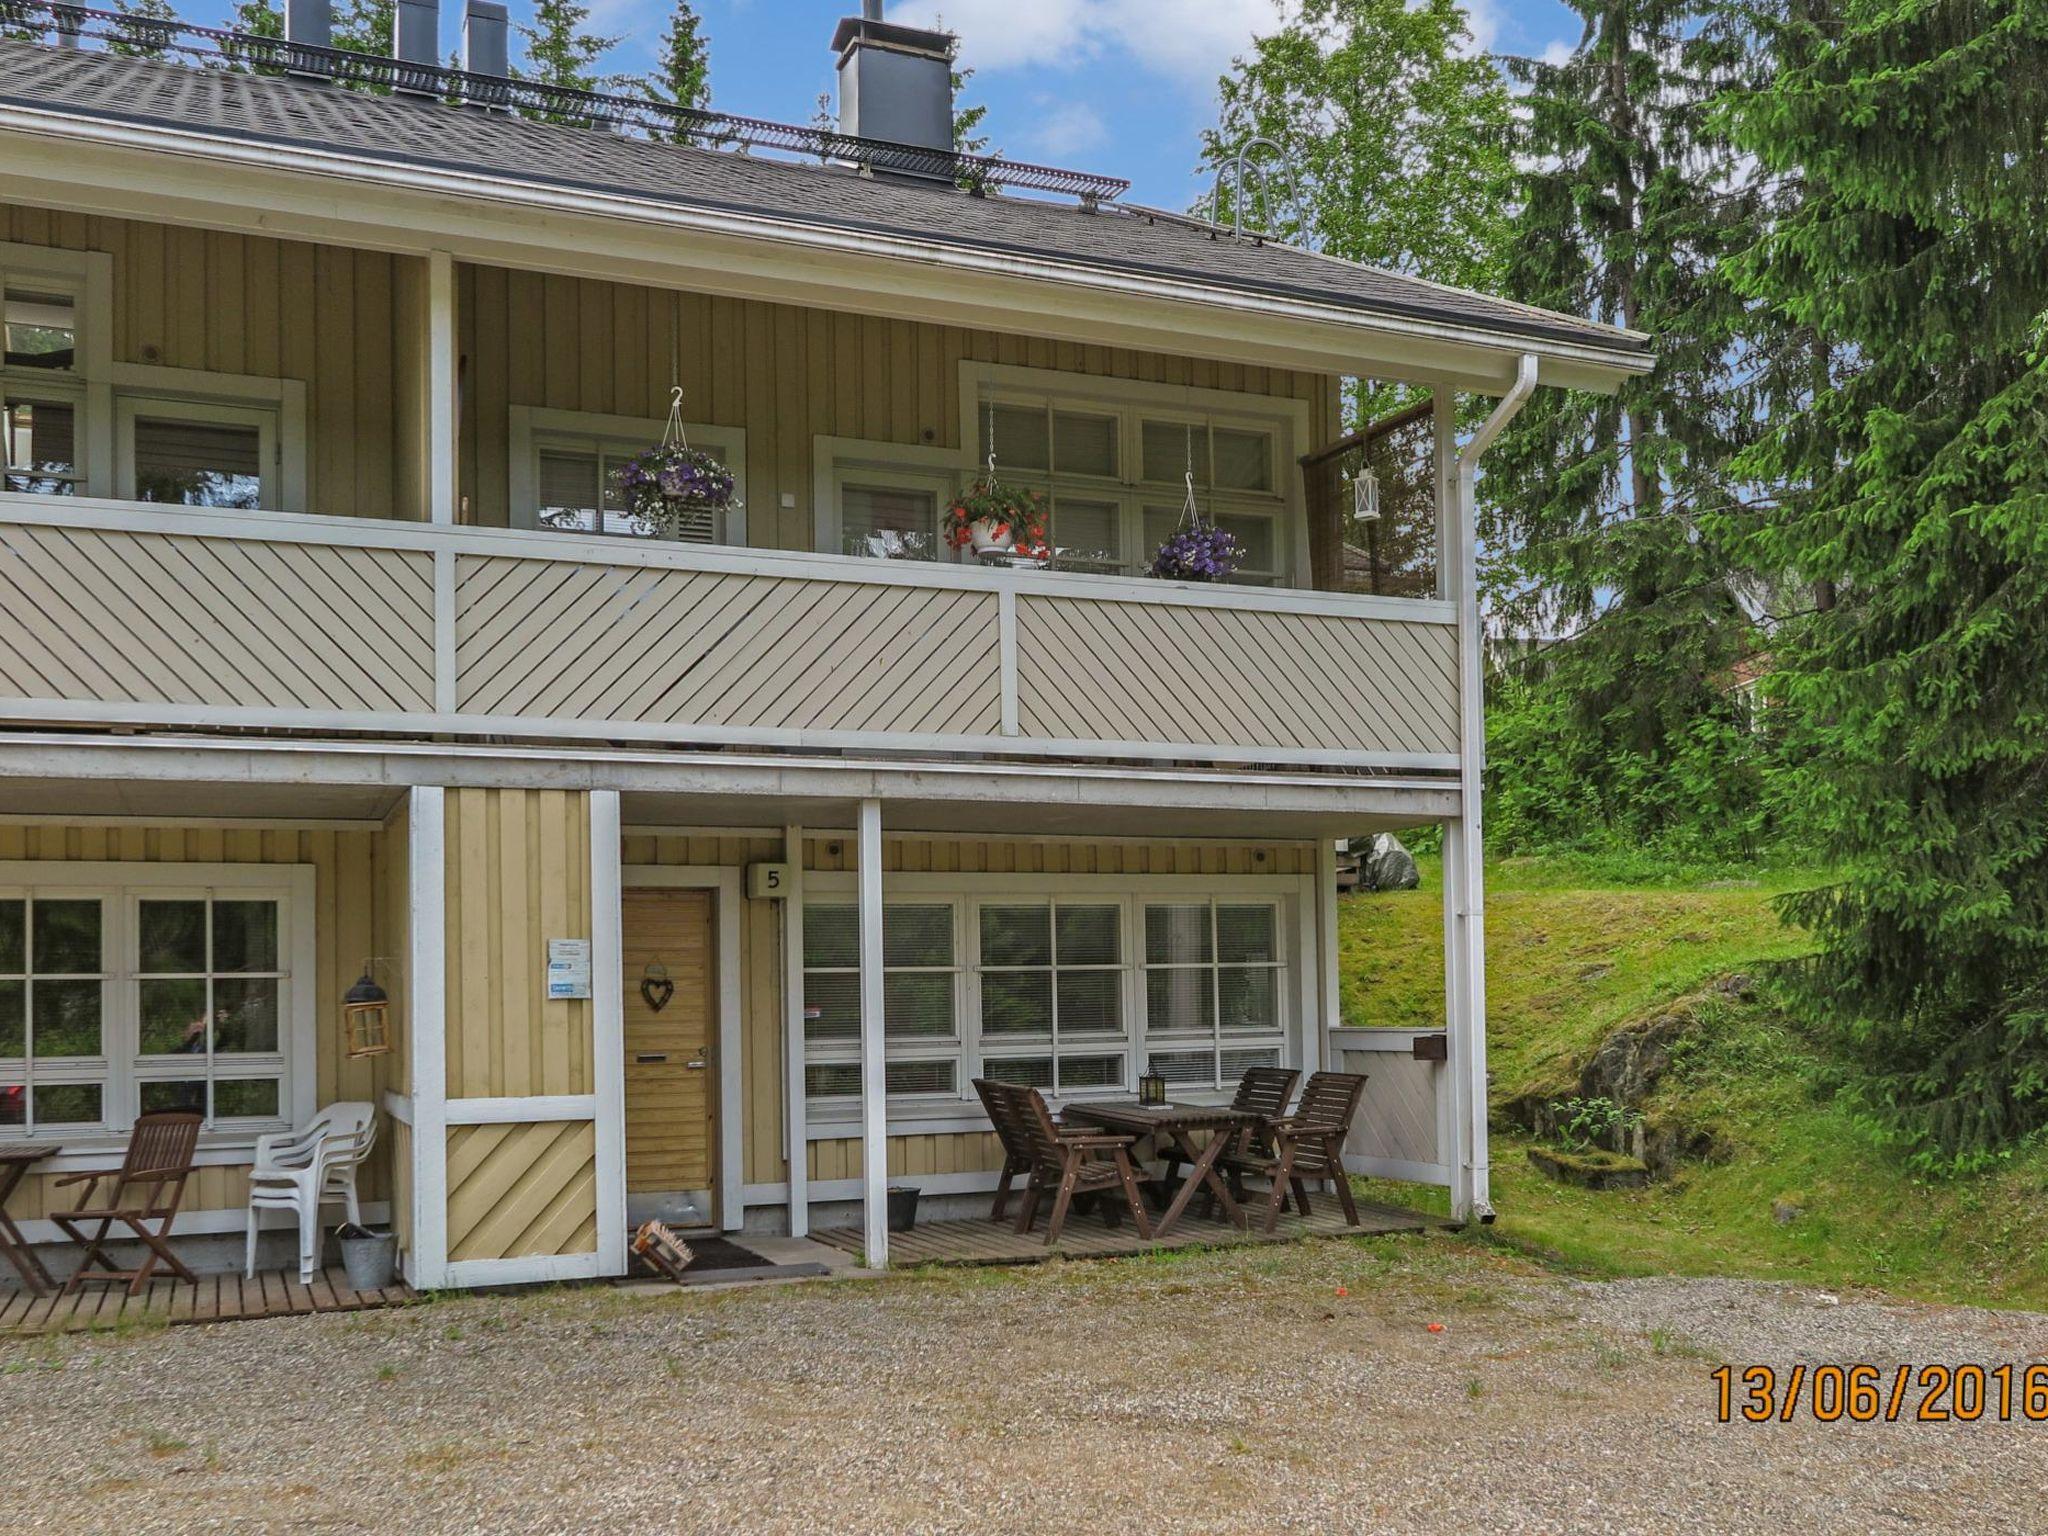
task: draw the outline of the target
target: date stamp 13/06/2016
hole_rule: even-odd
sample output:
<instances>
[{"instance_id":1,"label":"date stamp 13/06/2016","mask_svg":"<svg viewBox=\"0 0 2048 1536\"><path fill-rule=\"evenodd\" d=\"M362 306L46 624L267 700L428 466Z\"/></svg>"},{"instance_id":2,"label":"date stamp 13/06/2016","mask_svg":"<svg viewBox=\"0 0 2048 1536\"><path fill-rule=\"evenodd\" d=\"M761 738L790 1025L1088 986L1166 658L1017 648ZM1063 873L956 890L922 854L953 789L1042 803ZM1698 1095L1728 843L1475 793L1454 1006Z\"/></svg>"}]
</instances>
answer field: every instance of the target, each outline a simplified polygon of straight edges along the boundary
<instances>
[{"instance_id":1,"label":"date stamp 13/06/2016","mask_svg":"<svg viewBox=\"0 0 2048 1536\"><path fill-rule=\"evenodd\" d=\"M1883 1367L1867 1363L1776 1366L1720 1366L1708 1374L1716 1392L1718 1422L1789 1423L1804 1415L1823 1423L1931 1423L1988 1421L2048 1423L2048 1361L2023 1364L1906 1364Z\"/></svg>"}]
</instances>

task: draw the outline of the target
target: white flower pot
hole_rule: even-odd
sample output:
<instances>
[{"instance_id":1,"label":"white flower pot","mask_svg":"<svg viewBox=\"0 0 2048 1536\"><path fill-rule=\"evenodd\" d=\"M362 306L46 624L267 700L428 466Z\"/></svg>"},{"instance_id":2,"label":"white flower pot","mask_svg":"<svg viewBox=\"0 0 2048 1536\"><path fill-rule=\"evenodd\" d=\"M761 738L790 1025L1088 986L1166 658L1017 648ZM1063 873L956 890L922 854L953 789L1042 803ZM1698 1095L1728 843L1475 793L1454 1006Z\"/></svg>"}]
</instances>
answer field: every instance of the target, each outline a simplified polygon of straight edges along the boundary
<instances>
[{"instance_id":1,"label":"white flower pot","mask_svg":"<svg viewBox=\"0 0 2048 1536\"><path fill-rule=\"evenodd\" d=\"M1014 526L1005 520L985 517L977 519L968 527L973 550L977 555L988 552L1007 552L1015 548Z\"/></svg>"}]
</instances>

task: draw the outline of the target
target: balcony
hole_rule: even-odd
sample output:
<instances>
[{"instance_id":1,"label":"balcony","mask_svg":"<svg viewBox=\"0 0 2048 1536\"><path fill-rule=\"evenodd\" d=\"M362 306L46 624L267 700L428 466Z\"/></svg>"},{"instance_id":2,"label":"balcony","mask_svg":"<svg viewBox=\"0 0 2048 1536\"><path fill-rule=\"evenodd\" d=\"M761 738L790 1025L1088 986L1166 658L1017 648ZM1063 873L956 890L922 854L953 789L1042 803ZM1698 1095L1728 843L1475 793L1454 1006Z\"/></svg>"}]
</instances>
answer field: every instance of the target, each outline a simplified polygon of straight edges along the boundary
<instances>
[{"instance_id":1,"label":"balcony","mask_svg":"<svg viewBox=\"0 0 2048 1536\"><path fill-rule=\"evenodd\" d=\"M79 497L0 496L0 718L16 723L360 734L996 756L1058 763L1132 761L1431 770L1457 768L1458 704L1456 610L1450 602L1182 584L1036 570L999 570L367 519L156 507Z\"/></svg>"}]
</instances>

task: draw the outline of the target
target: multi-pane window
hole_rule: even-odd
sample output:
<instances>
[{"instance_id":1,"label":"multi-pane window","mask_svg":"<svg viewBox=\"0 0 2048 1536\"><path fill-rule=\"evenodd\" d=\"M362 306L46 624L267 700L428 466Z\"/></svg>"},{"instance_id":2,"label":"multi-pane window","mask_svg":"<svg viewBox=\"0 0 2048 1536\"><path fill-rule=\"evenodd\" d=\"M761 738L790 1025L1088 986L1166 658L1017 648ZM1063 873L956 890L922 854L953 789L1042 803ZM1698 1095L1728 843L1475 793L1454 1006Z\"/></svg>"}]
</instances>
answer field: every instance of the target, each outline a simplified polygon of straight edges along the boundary
<instances>
[{"instance_id":1,"label":"multi-pane window","mask_svg":"<svg viewBox=\"0 0 2048 1536\"><path fill-rule=\"evenodd\" d=\"M951 902L887 903L883 920L885 1072L891 1096L957 1095L961 1087L955 910ZM860 1092L859 913L855 904L806 904L804 918L806 1090L809 1097L821 1100L857 1098Z\"/></svg>"},{"instance_id":2,"label":"multi-pane window","mask_svg":"<svg viewBox=\"0 0 2048 1536\"><path fill-rule=\"evenodd\" d=\"M79 369L77 295L49 277L25 274L0 274L0 314L4 314L4 392L0 392L0 433L5 439L5 487L6 491L68 495L82 491L83 474L80 429L84 395Z\"/></svg>"},{"instance_id":3,"label":"multi-pane window","mask_svg":"<svg viewBox=\"0 0 2048 1536\"><path fill-rule=\"evenodd\" d=\"M1284 981L1277 908L1274 904L1201 900L1149 903L1144 908L1144 960L1148 1065L1171 1083L1195 1087L1219 1087L1237 1080L1248 1066L1277 1064L1285 1047L1282 1001Z\"/></svg>"},{"instance_id":4,"label":"multi-pane window","mask_svg":"<svg viewBox=\"0 0 2048 1536\"><path fill-rule=\"evenodd\" d=\"M10 387L4 397L4 421L0 421L5 439L5 489L14 492L66 495L78 494L83 477L79 452L79 407L74 403L38 398Z\"/></svg>"},{"instance_id":5,"label":"multi-pane window","mask_svg":"<svg viewBox=\"0 0 2048 1536\"><path fill-rule=\"evenodd\" d=\"M215 1126L276 1125L289 1115L287 904L280 895L107 889L88 892L54 887L0 892L0 1128L63 1136L122 1129L143 1111L197 1109Z\"/></svg>"},{"instance_id":6,"label":"multi-pane window","mask_svg":"<svg viewBox=\"0 0 2048 1536\"><path fill-rule=\"evenodd\" d=\"M1129 1021L1124 1008L1123 909L1119 903L1074 902L981 905L978 910L980 953L978 989L983 1076L1059 1092L1123 1087L1128 1080Z\"/></svg>"}]
</instances>

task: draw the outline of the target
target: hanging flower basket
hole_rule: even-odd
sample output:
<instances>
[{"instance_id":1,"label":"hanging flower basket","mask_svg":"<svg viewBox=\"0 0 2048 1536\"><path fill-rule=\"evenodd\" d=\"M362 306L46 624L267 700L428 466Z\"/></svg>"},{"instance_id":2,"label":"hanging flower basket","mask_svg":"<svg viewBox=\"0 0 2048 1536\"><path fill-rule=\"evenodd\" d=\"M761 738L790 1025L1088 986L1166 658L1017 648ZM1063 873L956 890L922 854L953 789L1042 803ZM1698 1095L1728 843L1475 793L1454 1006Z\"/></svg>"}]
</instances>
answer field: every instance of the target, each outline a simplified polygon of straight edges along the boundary
<instances>
[{"instance_id":1,"label":"hanging flower basket","mask_svg":"<svg viewBox=\"0 0 2048 1536\"><path fill-rule=\"evenodd\" d=\"M668 536L702 535L705 525L742 506L732 473L714 455L676 443L666 443L641 452L621 464L613 474L629 512Z\"/></svg>"},{"instance_id":2,"label":"hanging flower basket","mask_svg":"<svg viewBox=\"0 0 2048 1536\"><path fill-rule=\"evenodd\" d=\"M948 545L956 550L971 547L977 555L991 551L1020 554L1040 561L1050 558L1043 499L1034 491L1007 486L992 479L983 479L947 509L942 530Z\"/></svg>"},{"instance_id":3,"label":"hanging flower basket","mask_svg":"<svg viewBox=\"0 0 2048 1536\"><path fill-rule=\"evenodd\" d=\"M1158 547L1151 566L1151 575L1161 579L1206 582L1226 580L1238 569L1243 557L1242 547L1233 535L1215 526L1182 526Z\"/></svg>"}]
</instances>

